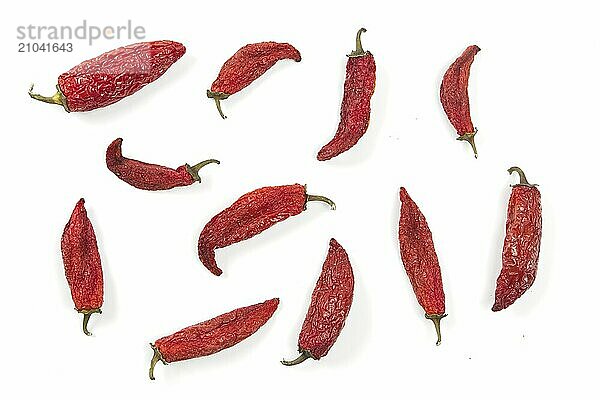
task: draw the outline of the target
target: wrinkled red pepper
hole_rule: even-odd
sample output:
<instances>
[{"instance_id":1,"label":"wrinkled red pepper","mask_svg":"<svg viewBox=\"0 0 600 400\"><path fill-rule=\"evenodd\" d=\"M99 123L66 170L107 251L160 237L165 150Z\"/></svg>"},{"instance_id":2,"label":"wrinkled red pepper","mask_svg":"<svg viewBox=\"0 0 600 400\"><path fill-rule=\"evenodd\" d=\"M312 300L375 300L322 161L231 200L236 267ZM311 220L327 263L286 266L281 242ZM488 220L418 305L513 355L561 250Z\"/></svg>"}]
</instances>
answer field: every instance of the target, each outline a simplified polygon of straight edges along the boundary
<instances>
[{"instance_id":1,"label":"wrinkled red pepper","mask_svg":"<svg viewBox=\"0 0 600 400\"><path fill-rule=\"evenodd\" d=\"M278 307L279 299L275 298L264 302L249 306L239 308L198 324L190 326L170 335L157 340L151 346L154 352L149 371L149 378L154 381L154 367L159 360L164 364L201 357L213 354L239 343L253 334L269 320Z\"/></svg>"},{"instance_id":2,"label":"wrinkled red pepper","mask_svg":"<svg viewBox=\"0 0 600 400\"><path fill-rule=\"evenodd\" d=\"M214 99L219 113L224 120L226 117L222 111L220 101L226 99L230 96L242 90L263 74L279 61L286 59L291 59L297 62L301 62L301 57L300 52L291 45L287 43L265 42L249 44L240 49L224 63L216 79L213 83L210 90L207 90L207 97Z\"/></svg>"},{"instance_id":3,"label":"wrinkled red pepper","mask_svg":"<svg viewBox=\"0 0 600 400\"><path fill-rule=\"evenodd\" d=\"M169 67L185 54L186 49L181 43L163 40L159 41L138 43L115 49L89 60L85 61L59 76L56 94L51 97L46 97L33 93L33 84L28 94L34 99L48 103L60 105L68 112L77 112L88 111L107 106L133 94L165 73Z\"/></svg>"},{"instance_id":4,"label":"wrinkled red pepper","mask_svg":"<svg viewBox=\"0 0 600 400\"><path fill-rule=\"evenodd\" d=\"M409 195L403 186L400 191L401 208L399 224L399 239L401 258L419 304L424 308L426 318L432 320L436 329L437 339L437 345L441 344L440 320L445 317L445 299L440 268L431 233L426 220L419 208Z\"/></svg>"},{"instance_id":5,"label":"wrinkled red pepper","mask_svg":"<svg viewBox=\"0 0 600 400\"><path fill-rule=\"evenodd\" d=\"M94 313L101 313L101 307L103 303L103 273L96 238L92 224L88 217L84 204L85 200L81 198L77 203L68 222L63 231L61 242L61 249L66 278L68 283L76 310L83 315L83 331L87 336L91 335L87 327L90 316Z\"/></svg>"},{"instance_id":6,"label":"wrinkled red pepper","mask_svg":"<svg viewBox=\"0 0 600 400\"><path fill-rule=\"evenodd\" d=\"M313 291L310 305L299 336L298 347L300 354L294 361L281 361L283 365L290 366L299 364L309 358L318 360L327 354L337 339L344 325L353 301L354 278L352 268L347 253L337 241L332 238L329 245L329 250L319 278Z\"/></svg>"},{"instance_id":7,"label":"wrinkled red pepper","mask_svg":"<svg viewBox=\"0 0 600 400\"><path fill-rule=\"evenodd\" d=\"M517 167L512 167L507 171L511 174L516 171L520 177L520 183L513 186L508 205L506 227L506 233L502 255L502 268L497 280L494 304L491 311L500 311L511 305L529 289L535 280L537 273L541 240L542 226L541 193L534 184L529 184L523 171Z\"/></svg>"},{"instance_id":8,"label":"wrinkled red pepper","mask_svg":"<svg viewBox=\"0 0 600 400\"><path fill-rule=\"evenodd\" d=\"M440 89L440 99L445 112L449 120L456 130L459 136L456 140L462 140L466 141L471 145L474 152L475 158L477 158L477 151L474 139L477 130L473 125L470 114L470 108L468 90L468 85L471 66L474 60L475 55L481 50L477 45L470 45L456 60L448 69L444 75Z\"/></svg>"},{"instance_id":9,"label":"wrinkled red pepper","mask_svg":"<svg viewBox=\"0 0 600 400\"><path fill-rule=\"evenodd\" d=\"M206 160L193 166L186 164L174 169L159 165L146 163L136 160L123 157L121 149L123 139L119 138L113 141L108 147L106 153L106 163L109 170L115 174L118 178L135 187L140 189L153 191L170 189L176 187L192 185L195 182L202 182L198 172L202 167L212 163L221 164L218 160L212 159Z\"/></svg>"},{"instance_id":10,"label":"wrinkled red pepper","mask_svg":"<svg viewBox=\"0 0 600 400\"><path fill-rule=\"evenodd\" d=\"M215 249L222 248L250 238L262 232L275 224L288 218L299 214L306 209L306 203L310 201L322 201L330 205L331 209L335 209L335 204L328 198L321 196L307 194L305 186L297 184L282 186L264 187L243 195L230 206L212 218L206 225L200 235L198 243L198 253L201 262L209 271L218 276L222 274L222 270L218 267L215 258Z\"/></svg>"},{"instance_id":11,"label":"wrinkled red pepper","mask_svg":"<svg viewBox=\"0 0 600 400\"><path fill-rule=\"evenodd\" d=\"M337 131L333 139L320 150L317 156L318 161L325 161L337 156L353 147L366 132L370 119L370 101L375 89L376 74L376 67L373 55L368 51L364 51L361 42L361 34L367 30L362 27L358 32L356 38L356 49L348 55L348 59L346 67L346 76L344 86L344 94L342 102L340 120Z\"/></svg>"}]
</instances>

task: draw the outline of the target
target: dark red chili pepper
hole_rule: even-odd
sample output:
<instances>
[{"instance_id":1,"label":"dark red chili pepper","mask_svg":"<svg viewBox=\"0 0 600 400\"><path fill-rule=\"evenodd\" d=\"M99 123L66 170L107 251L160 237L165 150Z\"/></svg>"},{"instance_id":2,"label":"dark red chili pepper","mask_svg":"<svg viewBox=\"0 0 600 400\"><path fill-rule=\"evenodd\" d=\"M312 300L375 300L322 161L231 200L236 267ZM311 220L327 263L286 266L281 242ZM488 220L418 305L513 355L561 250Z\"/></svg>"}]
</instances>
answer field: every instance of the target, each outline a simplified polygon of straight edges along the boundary
<instances>
[{"instance_id":1,"label":"dark red chili pepper","mask_svg":"<svg viewBox=\"0 0 600 400\"><path fill-rule=\"evenodd\" d=\"M403 186L400 191L401 208L399 224L399 242L402 261L418 301L425 311L425 317L434 323L437 335L437 345L441 344L440 320L445 317L445 299L440 268L431 233L426 220L419 208L409 195Z\"/></svg>"},{"instance_id":2,"label":"dark red chili pepper","mask_svg":"<svg viewBox=\"0 0 600 400\"><path fill-rule=\"evenodd\" d=\"M293 361L281 361L283 365L290 366L297 365L309 358L318 360L327 354L337 339L344 325L353 301L354 278L352 268L347 253L333 237L330 241L328 254L323 266L321 274L312 293L311 303L301 330L298 343L299 356Z\"/></svg>"},{"instance_id":3,"label":"dark red chili pepper","mask_svg":"<svg viewBox=\"0 0 600 400\"><path fill-rule=\"evenodd\" d=\"M211 163L221 164L218 160L212 159L206 160L193 166L186 164L174 169L163 166L143 162L136 160L123 157L121 149L122 143L122 139L118 138L109 145L106 152L106 163L109 170L115 174L118 178L135 187L140 189L153 191L170 189L176 187L192 185L195 182L202 182L198 172L202 167Z\"/></svg>"},{"instance_id":4,"label":"dark red chili pepper","mask_svg":"<svg viewBox=\"0 0 600 400\"><path fill-rule=\"evenodd\" d=\"M529 184L523 171L517 167L512 167L507 171L511 174L516 171L520 177L520 183L513 186L508 206L506 226L506 233L502 256L502 268L496 284L495 301L491 311L499 311L511 305L529 289L535 280L537 272L541 240L542 226L541 193L534 185Z\"/></svg>"},{"instance_id":5,"label":"dark red chili pepper","mask_svg":"<svg viewBox=\"0 0 600 400\"><path fill-rule=\"evenodd\" d=\"M249 306L239 308L198 324L190 326L170 335L157 340L151 346L154 352L149 371L149 378L154 381L154 367L159 360L164 364L201 357L213 354L235 345L253 334L269 320L278 307L279 299L275 298L264 302Z\"/></svg>"},{"instance_id":6,"label":"dark red chili pepper","mask_svg":"<svg viewBox=\"0 0 600 400\"><path fill-rule=\"evenodd\" d=\"M90 315L94 313L101 313L101 307L103 303L103 276L100 256L93 227L88 217L84 204L83 198L78 201L64 230L61 241L61 251L67 280L75 307L78 312L83 314L83 330L86 335L91 335L87 328Z\"/></svg>"},{"instance_id":7,"label":"dark red chili pepper","mask_svg":"<svg viewBox=\"0 0 600 400\"><path fill-rule=\"evenodd\" d=\"M206 225L200 235L198 243L198 252L200 260L209 271L218 276L222 274L222 270L218 267L215 258L215 249L224 247L250 238L262 232L275 224L288 218L299 214L306 209L306 203L310 201L322 201L330 205L331 209L335 209L335 204L328 198L321 196L307 194L305 186L297 184L282 186L264 187L243 195L230 206L212 218Z\"/></svg>"},{"instance_id":8,"label":"dark red chili pepper","mask_svg":"<svg viewBox=\"0 0 600 400\"><path fill-rule=\"evenodd\" d=\"M470 114L470 108L468 90L468 85L470 69L476 55L481 49L475 45L470 45L456 60L448 69L443 78L440 90L440 99L445 112L449 120L456 130L459 136L456 140L463 140L469 142L477 159L477 151L474 139L477 129L473 127Z\"/></svg>"},{"instance_id":9,"label":"dark red chili pepper","mask_svg":"<svg viewBox=\"0 0 600 400\"><path fill-rule=\"evenodd\" d=\"M348 150L355 145L366 132L370 119L370 100L375 91L376 67L373 55L368 51L363 50L361 42L361 34L367 30L362 27L358 32L356 38L356 49L349 54L346 69L346 76L344 86L344 94L342 102L340 122L335 137L318 152L317 159L321 161L328 160Z\"/></svg>"},{"instance_id":10,"label":"dark red chili pepper","mask_svg":"<svg viewBox=\"0 0 600 400\"><path fill-rule=\"evenodd\" d=\"M133 44L112 50L89 60L85 61L59 76L56 94L51 97L46 97L33 93L33 84L28 94L34 99L48 103L60 105L68 112L88 111L110 105L136 92L165 73L167 69L185 53L186 49L181 43L170 41L156 41Z\"/></svg>"},{"instance_id":11,"label":"dark red chili pepper","mask_svg":"<svg viewBox=\"0 0 600 400\"><path fill-rule=\"evenodd\" d=\"M287 43L264 42L247 45L238 50L235 54L226 61L222 67L217 78L213 83L210 90L207 90L207 97L214 99L219 113L224 120L226 118L221 109L220 101L226 99L230 96L242 90L263 74L280 60L291 59L297 62L301 61L301 57L300 52L291 45Z\"/></svg>"}]
</instances>

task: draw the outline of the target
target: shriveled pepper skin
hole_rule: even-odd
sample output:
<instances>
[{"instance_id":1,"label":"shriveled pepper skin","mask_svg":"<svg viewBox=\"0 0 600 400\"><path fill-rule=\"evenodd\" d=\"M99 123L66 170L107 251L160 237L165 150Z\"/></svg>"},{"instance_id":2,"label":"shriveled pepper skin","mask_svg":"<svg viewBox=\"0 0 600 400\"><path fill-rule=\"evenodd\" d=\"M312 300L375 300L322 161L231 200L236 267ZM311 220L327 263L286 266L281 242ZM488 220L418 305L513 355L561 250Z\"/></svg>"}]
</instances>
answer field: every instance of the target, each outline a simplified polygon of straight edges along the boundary
<instances>
[{"instance_id":1,"label":"shriveled pepper skin","mask_svg":"<svg viewBox=\"0 0 600 400\"><path fill-rule=\"evenodd\" d=\"M309 358L318 360L327 354L337 339L344 325L352 304L353 298L354 280L353 271L347 253L337 241L332 238L329 244L329 250L319 278L313 291L310 305L299 336L298 347L301 354L295 361L281 361L285 365L295 365Z\"/></svg>"},{"instance_id":2,"label":"shriveled pepper skin","mask_svg":"<svg viewBox=\"0 0 600 400\"><path fill-rule=\"evenodd\" d=\"M323 161L333 158L353 147L366 132L369 124L371 110L370 101L375 89L376 75L376 67L374 57L369 51L363 51L361 46L359 50L349 55L346 67L346 76L344 86L344 94L342 102L340 120L337 131L333 139L318 152L317 159ZM361 29L358 34L357 43L360 43L360 34L367 30Z\"/></svg>"},{"instance_id":3,"label":"shriveled pepper skin","mask_svg":"<svg viewBox=\"0 0 600 400\"><path fill-rule=\"evenodd\" d=\"M173 362L191 359L210 355L235 345L253 334L269 320L278 307L279 299L275 298L264 302L249 306L239 308L198 324L190 326L170 335L157 340L151 345L155 352L150 369L150 379L154 379L153 370L156 363L160 360L165 364Z\"/></svg>"},{"instance_id":4,"label":"shriveled pepper skin","mask_svg":"<svg viewBox=\"0 0 600 400\"><path fill-rule=\"evenodd\" d=\"M176 187L192 185L196 181L200 182L200 178L198 174L198 170L209 163L219 163L219 161L213 159L207 160L193 166L186 164L174 169L159 165L146 163L136 160L123 157L122 152L122 139L117 137L108 147L106 153L106 163L109 170L115 174L118 178L135 187L140 189L153 191L162 190L167 190Z\"/></svg>"},{"instance_id":5,"label":"shriveled pepper skin","mask_svg":"<svg viewBox=\"0 0 600 400\"><path fill-rule=\"evenodd\" d=\"M505 237L502 255L502 268L496 283L495 302L491 311L500 311L511 305L531 287L536 277L538 265L541 240L542 226L541 193L536 187L528 183L525 181L513 186L508 205ZM511 170L516 171L515 166Z\"/></svg>"},{"instance_id":6,"label":"shriveled pepper skin","mask_svg":"<svg viewBox=\"0 0 600 400\"><path fill-rule=\"evenodd\" d=\"M439 328L439 320L445 316L445 297L438 258L435 250L431 232L424 216L416 204L407 193L406 189L402 187L400 193L401 207L399 225L399 241L401 258L417 299L424 310L426 318L430 319L434 322L438 336L438 346L441 342L441 336Z\"/></svg>"},{"instance_id":7,"label":"shriveled pepper skin","mask_svg":"<svg viewBox=\"0 0 600 400\"><path fill-rule=\"evenodd\" d=\"M76 310L84 315L83 331L87 335L91 335L87 329L87 322L91 313L101 313L100 309L103 303L103 272L95 234L84 205L85 199L80 199L77 203L67 224L64 229L61 241L61 249L66 278L68 283Z\"/></svg>"},{"instance_id":8,"label":"shriveled pepper skin","mask_svg":"<svg viewBox=\"0 0 600 400\"><path fill-rule=\"evenodd\" d=\"M280 60L289 59L299 62L301 61L301 53L289 43L266 42L248 44L240 49L224 63L216 79L211 86L210 90L207 90L207 97L215 99L218 110L222 117L226 118L223 114L220 107L220 100L223 100L240 91L246 87L272 67Z\"/></svg>"},{"instance_id":9,"label":"shriveled pepper skin","mask_svg":"<svg viewBox=\"0 0 600 400\"><path fill-rule=\"evenodd\" d=\"M327 202L334 210L335 206L329 199L319 196L307 195L305 186L298 184L280 186L264 187L245 194L235 201L232 205L216 215L206 224L200 235L198 243L198 253L201 262L209 271L218 276L222 274L222 270L218 267L215 258L215 250L250 238L262 232L275 224L300 213L305 210L307 201L316 200Z\"/></svg>"},{"instance_id":10,"label":"shriveled pepper skin","mask_svg":"<svg viewBox=\"0 0 600 400\"><path fill-rule=\"evenodd\" d=\"M448 69L444 75L440 89L440 97L443 108L450 122L456 130L460 140L467 140L471 145L477 158L477 150L475 146L474 138L476 131L471 120L468 90L468 85L471 66L474 60L475 55L481 50L477 45L470 45L456 60Z\"/></svg>"},{"instance_id":11,"label":"shriveled pepper skin","mask_svg":"<svg viewBox=\"0 0 600 400\"><path fill-rule=\"evenodd\" d=\"M169 67L185 54L186 48L180 43L172 41L164 40L160 41L137 43L115 49L83 62L59 76L57 86L58 92L52 99L30 93L31 97L43 101L61 105L69 112L77 112L88 111L107 106L133 94L165 73Z\"/></svg>"}]
</instances>

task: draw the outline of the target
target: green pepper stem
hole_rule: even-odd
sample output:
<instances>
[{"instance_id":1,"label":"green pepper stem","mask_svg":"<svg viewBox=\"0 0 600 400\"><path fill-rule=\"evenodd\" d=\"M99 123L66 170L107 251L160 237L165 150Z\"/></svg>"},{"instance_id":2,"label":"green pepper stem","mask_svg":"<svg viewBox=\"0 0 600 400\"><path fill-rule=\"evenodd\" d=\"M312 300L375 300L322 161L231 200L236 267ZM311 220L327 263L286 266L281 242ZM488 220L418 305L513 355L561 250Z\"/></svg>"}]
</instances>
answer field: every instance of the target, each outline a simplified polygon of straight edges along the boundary
<instances>
[{"instance_id":1,"label":"green pepper stem","mask_svg":"<svg viewBox=\"0 0 600 400\"><path fill-rule=\"evenodd\" d=\"M155 380L154 373L154 369L159 360L160 361L165 365L167 364L162 355L158 349L154 344L150 343L150 345L153 350L153 356L151 360L149 371L149 376L150 380Z\"/></svg>"},{"instance_id":2,"label":"green pepper stem","mask_svg":"<svg viewBox=\"0 0 600 400\"><path fill-rule=\"evenodd\" d=\"M281 360L281 363L286 366L292 366L297 365L301 363L310 358L313 358L310 352L306 350L300 350L300 355L295 359L291 361Z\"/></svg>"},{"instance_id":3,"label":"green pepper stem","mask_svg":"<svg viewBox=\"0 0 600 400\"><path fill-rule=\"evenodd\" d=\"M364 56L366 53L362 47L361 38L362 33L368 31L364 28L360 28L357 33L356 38L356 49L347 56L352 57L357 57Z\"/></svg>"},{"instance_id":4,"label":"green pepper stem","mask_svg":"<svg viewBox=\"0 0 600 400\"><path fill-rule=\"evenodd\" d=\"M193 178L196 181L201 182L201 179L198 173L200 169L209 164L213 163L220 164L220 161L215 159L208 159L192 166L188 164L185 165L188 172Z\"/></svg>"},{"instance_id":5,"label":"green pepper stem","mask_svg":"<svg viewBox=\"0 0 600 400\"><path fill-rule=\"evenodd\" d=\"M334 202L330 199L324 196L307 194L306 198L306 202L315 201L320 201L325 203L329 205L331 209L331 210L335 210L336 206Z\"/></svg>"},{"instance_id":6,"label":"green pepper stem","mask_svg":"<svg viewBox=\"0 0 600 400\"><path fill-rule=\"evenodd\" d=\"M221 108L221 105L220 100L228 99L229 95L229 94L221 92L214 92L210 90L207 90L207 97L210 98L214 99L217 109L220 115L223 119L227 118L224 114Z\"/></svg>"},{"instance_id":7,"label":"green pepper stem","mask_svg":"<svg viewBox=\"0 0 600 400\"><path fill-rule=\"evenodd\" d=\"M83 326L82 324L84 334L91 337L92 333L88 330L88 324L91 314L96 313L102 314L100 313L102 313L101 309L97 308L99 309L81 310L77 310L78 312L83 314Z\"/></svg>"},{"instance_id":8,"label":"green pepper stem","mask_svg":"<svg viewBox=\"0 0 600 400\"><path fill-rule=\"evenodd\" d=\"M477 129L476 128L474 133L466 133L458 137L457 140L467 141L471 146L473 150L475 158L478 158L478 155L476 147L474 138L476 133L477 133Z\"/></svg>"},{"instance_id":9,"label":"green pepper stem","mask_svg":"<svg viewBox=\"0 0 600 400\"><path fill-rule=\"evenodd\" d=\"M448 315L446 314L425 314L426 318L431 320L434 324L437 336L437 340L436 344L438 347L441 343L442 339L441 340L441 335L440 320Z\"/></svg>"},{"instance_id":10,"label":"green pepper stem","mask_svg":"<svg viewBox=\"0 0 600 400\"><path fill-rule=\"evenodd\" d=\"M518 185L528 186L532 187L536 186L535 184L531 184L528 182L524 172L519 167L515 166L512 167L508 169L508 173L511 174L514 172L517 172L519 176L520 180L519 184Z\"/></svg>"},{"instance_id":11,"label":"green pepper stem","mask_svg":"<svg viewBox=\"0 0 600 400\"><path fill-rule=\"evenodd\" d=\"M67 112L71 112L70 111L67 106L66 99L57 84L57 92L53 96L49 97L43 96L39 94L33 93L34 85L32 83L28 92L29 96L33 99L47 103L52 104L61 105Z\"/></svg>"}]
</instances>

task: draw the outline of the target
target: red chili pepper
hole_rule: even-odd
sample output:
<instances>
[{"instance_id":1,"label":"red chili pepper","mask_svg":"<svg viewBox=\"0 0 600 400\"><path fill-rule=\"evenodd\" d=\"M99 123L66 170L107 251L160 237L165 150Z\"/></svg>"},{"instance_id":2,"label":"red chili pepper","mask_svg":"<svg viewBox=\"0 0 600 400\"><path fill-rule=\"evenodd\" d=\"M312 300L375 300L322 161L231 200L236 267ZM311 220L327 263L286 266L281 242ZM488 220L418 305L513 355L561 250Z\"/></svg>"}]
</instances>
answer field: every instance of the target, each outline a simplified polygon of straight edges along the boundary
<instances>
[{"instance_id":1,"label":"red chili pepper","mask_svg":"<svg viewBox=\"0 0 600 400\"><path fill-rule=\"evenodd\" d=\"M136 92L165 73L167 69L185 53L186 49L181 43L170 41L155 41L133 44L112 50L89 60L85 61L59 76L56 94L50 97L33 94L33 84L28 92L31 98L48 103L60 105L68 112L88 111L110 105Z\"/></svg>"},{"instance_id":2,"label":"red chili pepper","mask_svg":"<svg viewBox=\"0 0 600 400\"><path fill-rule=\"evenodd\" d=\"M149 378L154 381L154 367L159 360L164 364L201 357L213 354L235 345L253 334L269 320L278 307L279 299L275 298L265 302L236 309L201 323L183 329L166 337L156 340L154 344L150 344L154 352L149 371Z\"/></svg>"},{"instance_id":3,"label":"red chili pepper","mask_svg":"<svg viewBox=\"0 0 600 400\"><path fill-rule=\"evenodd\" d=\"M425 312L425 317L434 323L437 335L437 345L441 344L440 320L445 317L445 299L440 268L431 233L426 220L423 214L404 188L402 187L400 191L401 208L399 226L399 239L401 258L417 299Z\"/></svg>"},{"instance_id":4,"label":"red chili pepper","mask_svg":"<svg viewBox=\"0 0 600 400\"><path fill-rule=\"evenodd\" d=\"M468 83L471 65L473 63L475 55L481 50L477 45L470 45L456 60L448 69L443 78L440 90L440 99L445 112L449 120L456 130L459 136L456 140L463 140L469 142L477 159L477 151L474 139L477 129L473 127L470 114L470 108L468 90Z\"/></svg>"},{"instance_id":5,"label":"red chili pepper","mask_svg":"<svg viewBox=\"0 0 600 400\"><path fill-rule=\"evenodd\" d=\"M327 354L337 339L345 323L353 300L354 279L352 268L347 253L333 237L330 241L328 254L323 266L321 274L313 291L310 305L299 336L298 347L300 354L294 361L281 361L283 365L290 366L299 364L309 358L318 360Z\"/></svg>"},{"instance_id":6,"label":"red chili pepper","mask_svg":"<svg viewBox=\"0 0 600 400\"><path fill-rule=\"evenodd\" d=\"M346 76L344 86L344 94L342 102L340 122L335 137L318 152L317 159L321 161L328 160L352 148L366 132L370 119L370 100L375 91L376 67L373 55L368 51L363 50L361 42L361 34L367 30L362 27L358 32L356 38L356 49L349 56L346 67Z\"/></svg>"},{"instance_id":7,"label":"red chili pepper","mask_svg":"<svg viewBox=\"0 0 600 400\"><path fill-rule=\"evenodd\" d=\"M331 209L335 209L335 204L328 198L321 196L307 194L305 186L297 184L282 186L264 187L243 195L230 206L212 218L206 225L200 235L198 243L198 252L200 260L209 271L218 276L222 274L222 270L218 267L215 258L215 249L224 247L251 238L277 223L286 219L291 216L297 215L306 209L306 203L310 201L322 201L330 205Z\"/></svg>"},{"instance_id":8,"label":"red chili pepper","mask_svg":"<svg viewBox=\"0 0 600 400\"><path fill-rule=\"evenodd\" d=\"M530 288L536 277L538 265L542 230L541 193L534 185L529 184L523 171L517 167L512 167L507 171L511 174L516 171L520 177L520 183L513 186L508 206L506 226L506 233L502 256L502 268L496 284L495 301L491 311L499 311L506 308L512 304Z\"/></svg>"},{"instance_id":9,"label":"red chili pepper","mask_svg":"<svg viewBox=\"0 0 600 400\"><path fill-rule=\"evenodd\" d=\"M101 313L101 307L103 303L103 276L101 262L93 227L88 217L84 204L85 200L81 198L75 207L69 221L65 227L61 241L61 249L66 276L70 289L75 308L78 312L83 314L83 330L86 335L91 335L87 328L90 315L94 313Z\"/></svg>"},{"instance_id":10,"label":"red chili pepper","mask_svg":"<svg viewBox=\"0 0 600 400\"><path fill-rule=\"evenodd\" d=\"M300 52L291 45L287 43L264 42L247 45L238 50L235 54L226 61L222 67L217 78L213 83L210 90L207 90L207 97L214 99L219 113L224 120L226 118L221 109L220 101L226 99L230 96L242 90L263 74L279 61L286 59L291 59L297 62L301 61L301 57Z\"/></svg>"},{"instance_id":11,"label":"red chili pepper","mask_svg":"<svg viewBox=\"0 0 600 400\"><path fill-rule=\"evenodd\" d=\"M221 164L218 160L212 159L206 160L193 166L186 164L174 169L154 164L147 163L136 160L123 157L121 149L122 143L122 139L118 138L109 145L106 152L106 163L109 170L115 174L118 178L135 187L140 189L153 191L170 189L176 187L192 185L195 182L202 182L198 172L202 167L211 163Z\"/></svg>"}]
</instances>

